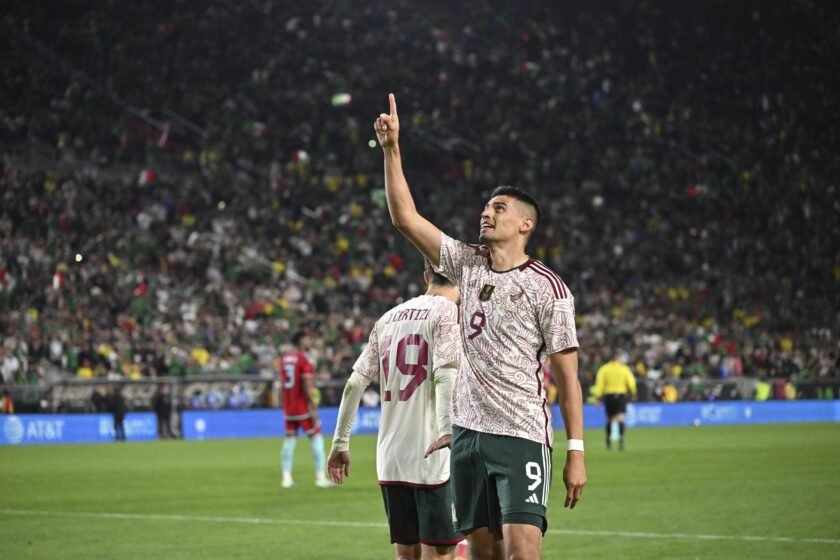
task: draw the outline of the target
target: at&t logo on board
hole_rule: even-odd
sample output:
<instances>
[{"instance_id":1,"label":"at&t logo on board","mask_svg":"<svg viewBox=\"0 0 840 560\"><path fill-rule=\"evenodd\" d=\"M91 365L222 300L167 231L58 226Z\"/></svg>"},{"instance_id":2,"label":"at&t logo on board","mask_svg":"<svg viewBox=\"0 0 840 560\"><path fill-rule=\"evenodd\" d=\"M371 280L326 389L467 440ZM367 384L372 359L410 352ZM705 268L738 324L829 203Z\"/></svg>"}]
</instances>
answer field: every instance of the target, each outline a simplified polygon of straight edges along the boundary
<instances>
[{"instance_id":1,"label":"at&t logo on board","mask_svg":"<svg viewBox=\"0 0 840 560\"><path fill-rule=\"evenodd\" d=\"M65 423L63 419L44 416L22 416L11 415L1 420L3 437L0 443L5 444L54 443L63 441L64 435Z\"/></svg>"},{"instance_id":2,"label":"at&t logo on board","mask_svg":"<svg viewBox=\"0 0 840 560\"><path fill-rule=\"evenodd\" d=\"M5 418L3 425L3 434L8 443L15 444L21 443L24 439L25 431L23 422L16 415L12 415Z\"/></svg>"}]
</instances>

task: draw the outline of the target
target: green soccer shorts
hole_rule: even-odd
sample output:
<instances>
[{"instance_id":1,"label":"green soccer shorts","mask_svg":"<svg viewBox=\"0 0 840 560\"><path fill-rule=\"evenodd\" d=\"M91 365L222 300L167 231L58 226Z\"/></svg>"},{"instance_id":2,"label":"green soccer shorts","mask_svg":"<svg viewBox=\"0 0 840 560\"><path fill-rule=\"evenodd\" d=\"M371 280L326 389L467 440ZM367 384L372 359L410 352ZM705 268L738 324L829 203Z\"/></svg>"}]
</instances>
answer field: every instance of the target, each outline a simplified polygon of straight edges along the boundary
<instances>
[{"instance_id":1,"label":"green soccer shorts","mask_svg":"<svg viewBox=\"0 0 840 560\"><path fill-rule=\"evenodd\" d=\"M463 533L485 526L496 533L504 524L527 524L537 526L544 534L547 528L546 512L552 475L551 449L546 445L522 438L483 433L453 425L453 438L451 448L451 479L455 496L456 528Z\"/></svg>"}]
</instances>

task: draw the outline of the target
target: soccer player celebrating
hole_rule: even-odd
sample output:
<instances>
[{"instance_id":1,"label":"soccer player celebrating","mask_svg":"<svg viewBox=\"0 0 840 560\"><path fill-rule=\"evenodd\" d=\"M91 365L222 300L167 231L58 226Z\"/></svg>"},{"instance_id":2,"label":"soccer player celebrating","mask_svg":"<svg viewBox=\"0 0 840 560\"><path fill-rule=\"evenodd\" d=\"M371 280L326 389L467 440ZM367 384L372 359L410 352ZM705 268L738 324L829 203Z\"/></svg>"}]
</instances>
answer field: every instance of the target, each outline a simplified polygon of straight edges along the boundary
<instances>
[{"instance_id":1,"label":"soccer player celebrating","mask_svg":"<svg viewBox=\"0 0 840 560\"><path fill-rule=\"evenodd\" d=\"M384 155L384 170L387 200L392 222L437 269L459 286L461 295L460 328L465 353L459 367L452 399L453 440L451 446L451 463L458 529L467 536L470 558L539 558L546 525L546 509L552 472L551 454L553 437L551 414L542 380L541 364L547 356L558 380L559 400L568 442L563 478L566 488L565 507L576 506L586 481L583 448L582 394L578 378L577 342L573 296L560 278L539 261L529 258L524 249L540 219L540 207L530 195L514 187L497 187L480 216L479 245L466 244L448 237L417 212L402 167L399 143L399 122L395 97L390 94L390 114L380 114L373 125Z\"/></svg>"},{"instance_id":2,"label":"soccer player celebrating","mask_svg":"<svg viewBox=\"0 0 840 560\"><path fill-rule=\"evenodd\" d=\"M449 481L449 447L451 440L450 406L452 389L460 354L457 301L459 289L433 269L427 261L424 275L428 286L426 294L399 305L384 314L372 329L368 344L356 362L343 394L328 464L329 476L340 485L350 469L349 436L362 394L371 382L380 384L381 414L377 450L377 473L390 526L391 542L395 544L397 559L452 558L455 544L463 539L456 530L452 518L453 498Z\"/></svg>"},{"instance_id":3,"label":"soccer player celebrating","mask_svg":"<svg viewBox=\"0 0 840 560\"><path fill-rule=\"evenodd\" d=\"M628 394L635 398L637 390L635 379L631 370L625 363L626 355L622 352L617 352L614 358L599 369L596 375L596 387L599 400L604 403L607 420L606 429L606 448L610 449L612 440L617 439L619 443L619 450L624 451L625 431L625 417Z\"/></svg>"},{"instance_id":4,"label":"soccer player celebrating","mask_svg":"<svg viewBox=\"0 0 840 560\"><path fill-rule=\"evenodd\" d=\"M285 419L285 435L282 451L282 487L287 488L294 486L292 468L298 430L302 430L309 438L315 469L315 484L320 487L330 487L335 485L325 476L325 458L323 441L317 407L314 396L316 390L313 383L314 369L305 354L311 349L312 339L306 331L298 331L293 336L292 341L295 349L282 357L280 376L282 387L282 402Z\"/></svg>"}]
</instances>

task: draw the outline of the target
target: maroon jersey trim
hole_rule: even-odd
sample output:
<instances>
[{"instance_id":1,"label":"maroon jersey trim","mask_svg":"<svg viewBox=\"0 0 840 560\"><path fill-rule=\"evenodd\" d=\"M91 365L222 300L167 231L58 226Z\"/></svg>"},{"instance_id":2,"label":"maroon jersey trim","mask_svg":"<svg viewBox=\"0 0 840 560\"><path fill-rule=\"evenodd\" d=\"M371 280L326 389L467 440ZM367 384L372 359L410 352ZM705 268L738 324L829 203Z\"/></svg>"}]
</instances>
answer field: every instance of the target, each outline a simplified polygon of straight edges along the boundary
<instances>
[{"instance_id":1,"label":"maroon jersey trim","mask_svg":"<svg viewBox=\"0 0 840 560\"><path fill-rule=\"evenodd\" d=\"M539 358L541 354L542 354L546 347L545 341L538 349L536 361L539 363L538 368L535 374L537 381L537 394L540 395L541 394L544 376L543 375L543 367L541 362Z\"/></svg>"},{"instance_id":2,"label":"maroon jersey trim","mask_svg":"<svg viewBox=\"0 0 840 560\"><path fill-rule=\"evenodd\" d=\"M536 273L544 277L548 280L549 284L556 299L560 299L560 294L556 285L551 279L550 275L532 266L528 267Z\"/></svg>"},{"instance_id":3,"label":"maroon jersey trim","mask_svg":"<svg viewBox=\"0 0 840 560\"><path fill-rule=\"evenodd\" d=\"M476 254L480 256L484 256L482 249L483 247L482 245L478 244L465 243L466 246L474 250Z\"/></svg>"},{"instance_id":4,"label":"maroon jersey trim","mask_svg":"<svg viewBox=\"0 0 840 560\"><path fill-rule=\"evenodd\" d=\"M554 272L550 269L543 263L539 261L535 261L533 265L537 267L548 273L551 277L557 284L563 298L567 298L566 292L565 285L561 277Z\"/></svg>"},{"instance_id":5,"label":"maroon jersey trim","mask_svg":"<svg viewBox=\"0 0 840 560\"><path fill-rule=\"evenodd\" d=\"M562 279L556 274L539 261L535 260L528 264L528 267L533 271L548 279L556 298L559 299L565 299L567 296Z\"/></svg>"},{"instance_id":6,"label":"maroon jersey trim","mask_svg":"<svg viewBox=\"0 0 840 560\"><path fill-rule=\"evenodd\" d=\"M548 415L546 411L546 400L544 397L542 407L545 421L544 425L545 433L545 443L549 450L553 450L550 442L549 431L549 420Z\"/></svg>"},{"instance_id":7,"label":"maroon jersey trim","mask_svg":"<svg viewBox=\"0 0 840 560\"><path fill-rule=\"evenodd\" d=\"M542 409L544 417L544 423L545 443L548 448L551 449L549 427L549 418L546 409L546 404L547 402L545 397L542 398ZM535 373L538 385L537 394L542 394L543 388L543 377L542 375L543 371L542 364L539 365Z\"/></svg>"},{"instance_id":8,"label":"maroon jersey trim","mask_svg":"<svg viewBox=\"0 0 840 560\"><path fill-rule=\"evenodd\" d=\"M518 268L519 271L523 271L527 268L534 262L536 262L534 258L530 258Z\"/></svg>"}]
</instances>

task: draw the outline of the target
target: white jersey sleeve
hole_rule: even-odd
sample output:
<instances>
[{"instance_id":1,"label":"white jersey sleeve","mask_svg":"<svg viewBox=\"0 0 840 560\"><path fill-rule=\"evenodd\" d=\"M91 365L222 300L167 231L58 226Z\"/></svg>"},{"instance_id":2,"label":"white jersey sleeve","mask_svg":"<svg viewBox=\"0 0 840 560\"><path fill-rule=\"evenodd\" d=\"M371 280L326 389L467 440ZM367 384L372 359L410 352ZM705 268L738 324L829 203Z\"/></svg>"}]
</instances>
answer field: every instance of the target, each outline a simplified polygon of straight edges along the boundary
<instances>
[{"instance_id":1,"label":"white jersey sleeve","mask_svg":"<svg viewBox=\"0 0 840 560\"><path fill-rule=\"evenodd\" d=\"M446 366L457 367L460 360L460 332L458 308L453 302L443 301L436 306L437 314L437 319L433 327L433 361L435 369Z\"/></svg>"},{"instance_id":2,"label":"white jersey sleeve","mask_svg":"<svg viewBox=\"0 0 840 560\"><path fill-rule=\"evenodd\" d=\"M463 266L470 261L480 261L486 258L487 249L483 246L463 243L463 242L456 240L441 232L441 238L440 259L439 266L434 269L438 272L443 275L456 285L460 285L463 277Z\"/></svg>"},{"instance_id":3,"label":"white jersey sleeve","mask_svg":"<svg viewBox=\"0 0 840 560\"><path fill-rule=\"evenodd\" d=\"M569 292L568 297L561 299L553 298L548 294L544 296L537 307L537 316L548 354L552 354L572 348L579 348L575 324L575 317L574 300Z\"/></svg>"},{"instance_id":4,"label":"white jersey sleeve","mask_svg":"<svg viewBox=\"0 0 840 560\"><path fill-rule=\"evenodd\" d=\"M353 371L366 378L372 383L379 383L380 367L379 342L379 335L380 325L378 321L371 331L367 345L354 364Z\"/></svg>"},{"instance_id":5,"label":"white jersey sleeve","mask_svg":"<svg viewBox=\"0 0 840 560\"><path fill-rule=\"evenodd\" d=\"M457 305L443 298L436 298L440 301L436 303L437 316L433 326L433 342L432 346L434 370L433 375L438 427L440 435L451 434L451 398L454 381L461 356L459 314Z\"/></svg>"},{"instance_id":6,"label":"white jersey sleeve","mask_svg":"<svg viewBox=\"0 0 840 560\"><path fill-rule=\"evenodd\" d=\"M356 415L362 395L370 383L368 378L354 372L350 377L345 386L339 408L332 444L332 451L336 451L340 452L349 450L349 442L353 421Z\"/></svg>"}]
</instances>

